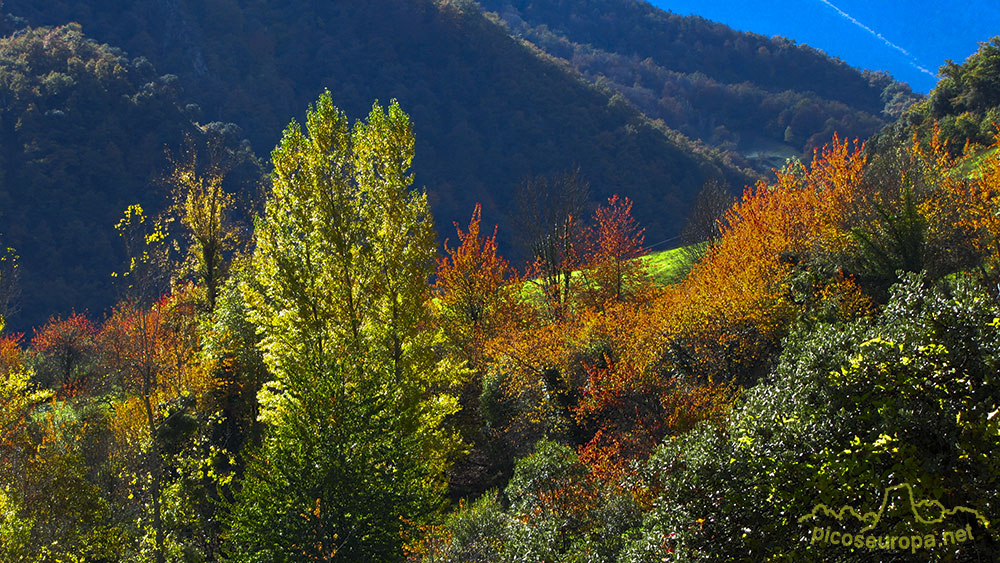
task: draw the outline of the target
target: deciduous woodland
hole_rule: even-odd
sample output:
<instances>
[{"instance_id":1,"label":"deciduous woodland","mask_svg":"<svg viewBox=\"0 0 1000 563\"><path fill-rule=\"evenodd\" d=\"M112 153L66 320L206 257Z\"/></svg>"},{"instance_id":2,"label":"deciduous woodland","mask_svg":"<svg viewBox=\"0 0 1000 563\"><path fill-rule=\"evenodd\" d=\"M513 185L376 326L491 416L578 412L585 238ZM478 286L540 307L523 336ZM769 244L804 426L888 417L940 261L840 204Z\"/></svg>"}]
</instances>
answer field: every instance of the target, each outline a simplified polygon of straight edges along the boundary
<instances>
[{"instance_id":1,"label":"deciduous woodland","mask_svg":"<svg viewBox=\"0 0 1000 563\"><path fill-rule=\"evenodd\" d=\"M633 0L556 1L384 0L351 1L190 0L4 0L0 13L0 225L4 245L18 249L24 282L21 313L7 316L10 328L28 332L52 315L88 310L98 316L119 298L106 277L124 258L112 226L126 206L138 203L150 214L159 213L167 200L170 163L163 150L180 153L185 136L217 135L233 153L225 188L240 199L241 218L248 222L259 181L270 173L267 158L291 117L298 117L327 88L351 120L366 116L374 100L398 99L415 127L414 186L425 187L442 238L454 221L465 222L477 202L488 219L501 225L497 241L518 265L530 258L517 243L515 190L525 178L554 177L578 168L591 187L590 206L617 194L631 199L651 245L678 235L699 187L714 178L734 195L791 156L807 159L837 131L843 138L867 138L898 118L903 108L921 97L883 73L863 72L794 41L743 33L699 18L670 15Z\"/></svg>"},{"instance_id":2,"label":"deciduous woodland","mask_svg":"<svg viewBox=\"0 0 1000 563\"><path fill-rule=\"evenodd\" d=\"M365 117L352 121L327 91L310 104L304 123L290 122L272 152L259 206L245 209L225 181L241 155L213 134L192 134L170 155L169 196L153 213L136 204L123 209L115 229L129 259L114 275L122 298L106 316L58 315L28 333L0 332L0 559L7 561L228 561L623 562L717 560L883 561L915 557L945 561L988 561L1000 558L1000 376L1000 135L979 144L997 96L1000 43L994 39L963 65L948 67L946 83L870 143L833 136L806 161L795 160L730 200L707 181L684 247L651 257L630 197L613 194L588 210L586 177L578 171L533 178L522 185L517 225L504 225L473 204L466 223L435 224L426 192L414 186L415 126L399 102L374 103ZM853 507L867 537L927 535L969 529L968 540L897 552L816 542L813 529L852 524L815 509ZM14 297L18 274L16 248L0 254L0 306ZM516 229L530 261L507 260L497 238L503 229ZM903 483L914 494L879 507L887 491Z\"/></svg>"}]
</instances>

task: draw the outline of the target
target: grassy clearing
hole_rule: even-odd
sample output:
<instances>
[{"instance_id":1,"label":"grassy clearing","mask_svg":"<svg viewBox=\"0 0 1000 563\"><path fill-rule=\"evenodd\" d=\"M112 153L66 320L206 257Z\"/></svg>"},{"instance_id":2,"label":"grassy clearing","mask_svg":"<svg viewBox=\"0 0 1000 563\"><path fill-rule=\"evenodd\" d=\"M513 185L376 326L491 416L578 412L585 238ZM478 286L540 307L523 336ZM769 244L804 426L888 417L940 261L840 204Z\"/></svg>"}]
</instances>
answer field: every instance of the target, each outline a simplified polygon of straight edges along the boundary
<instances>
[{"instance_id":1,"label":"grassy clearing","mask_svg":"<svg viewBox=\"0 0 1000 563\"><path fill-rule=\"evenodd\" d=\"M695 260L703 254L706 247L705 242L701 244L650 253L640 258L644 263L650 274L657 283L664 284L676 283L686 276Z\"/></svg>"},{"instance_id":2,"label":"grassy clearing","mask_svg":"<svg viewBox=\"0 0 1000 563\"><path fill-rule=\"evenodd\" d=\"M694 262L703 255L707 247L707 243L700 244L649 253L636 259L642 261L646 267L648 272L656 283L664 285L676 283L682 280L690 270ZM515 288L518 293L519 298L527 302L541 303L542 295L540 285L531 281L525 281ZM583 273L579 271L573 271L574 284L582 283L579 279ZM433 298L434 302L437 303L437 298Z\"/></svg>"},{"instance_id":3,"label":"grassy clearing","mask_svg":"<svg viewBox=\"0 0 1000 563\"><path fill-rule=\"evenodd\" d=\"M650 253L636 259L643 262L648 272L656 283L664 285L676 283L680 281L687 275L695 261L702 256L707 248L707 243L702 243L695 245ZM521 298L530 301L541 300L541 291L538 285L529 281L522 284L520 291ZM579 278L583 274L578 271L573 271L574 284L580 283Z\"/></svg>"},{"instance_id":4,"label":"grassy clearing","mask_svg":"<svg viewBox=\"0 0 1000 563\"><path fill-rule=\"evenodd\" d=\"M979 176L979 168L986 158L995 158L999 150L995 147L991 147L972 155L957 167L957 173L966 178L972 179Z\"/></svg>"}]
</instances>

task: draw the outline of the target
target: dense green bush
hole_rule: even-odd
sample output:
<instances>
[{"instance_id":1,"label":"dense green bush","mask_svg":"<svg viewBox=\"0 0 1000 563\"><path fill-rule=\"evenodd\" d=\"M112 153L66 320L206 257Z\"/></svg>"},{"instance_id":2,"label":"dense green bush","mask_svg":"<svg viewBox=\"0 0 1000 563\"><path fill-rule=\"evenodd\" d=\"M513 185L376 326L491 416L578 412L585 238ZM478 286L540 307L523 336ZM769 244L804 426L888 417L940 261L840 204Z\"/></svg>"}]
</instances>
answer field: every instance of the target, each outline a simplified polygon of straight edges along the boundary
<instances>
[{"instance_id":1,"label":"dense green bush","mask_svg":"<svg viewBox=\"0 0 1000 563\"><path fill-rule=\"evenodd\" d=\"M606 487L596 482L571 448L549 440L540 440L533 453L519 460L502 497L495 490L487 493L471 504L450 515L430 546L437 551L425 561L469 562L515 561L534 562L615 562L630 530L638 527L642 514L634 497L615 487Z\"/></svg>"},{"instance_id":2,"label":"dense green bush","mask_svg":"<svg viewBox=\"0 0 1000 563\"><path fill-rule=\"evenodd\" d=\"M884 560L893 553L826 546L810 541L810 521L799 523L820 502L836 509L848 504L862 511L876 511L884 491L896 485L911 484L917 499L934 499L947 508L962 506L990 515L996 505L1000 467L993 453L1000 444L996 399L1000 394L1000 308L981 288L963 279L934 288L922 276L910 275L892 289L889 303L878 317L847 323L822 325L811 331L800 330L788 337L782 359L771 380L751 389L724 428L707 425L663 445L648 463L649 479L661 491L654 510L646 518L641 535L630 546L627 557L641 561L670 549L688 559L755 559L786 555L813 560ZM990 528L989 535L974 544L928 551L931 557L994 558L997 554L997 533ZM880 533L904 532L913 522L884 520ZM956 527L980 524L964 513L954 519Z\"/></svg>"}]
</instances>

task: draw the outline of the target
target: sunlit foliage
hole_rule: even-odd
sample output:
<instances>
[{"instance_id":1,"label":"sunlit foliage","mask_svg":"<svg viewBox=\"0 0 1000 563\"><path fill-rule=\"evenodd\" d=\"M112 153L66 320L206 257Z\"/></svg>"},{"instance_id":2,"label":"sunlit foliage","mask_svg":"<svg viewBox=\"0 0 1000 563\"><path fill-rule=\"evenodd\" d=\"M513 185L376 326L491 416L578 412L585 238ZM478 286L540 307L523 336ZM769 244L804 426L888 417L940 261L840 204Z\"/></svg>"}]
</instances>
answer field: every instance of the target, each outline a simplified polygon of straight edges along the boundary
<instances>
[{"instance_id":1,"label":"sunlit foliage","mask_svg":"<svg viewBox=\"0 0 1000 563\"><path fill-rule=\"evenodd\" d=\"M425 194L410 190L414 140L410 120L395 101L384 109L376 104L366 119L351 127L327 91L308 112L305 132L293 121L272 156L274 171L263 218L256 223L253 277L243 286L251 320L261 334L265 362L276 378L260 392L261 420L268 424L261 448L255 452L232 512L230 538L236 560L345 557L353 559L388 560L401 556L400 532L411 522L423 521L437 508L444 485L442 477L459 442L443 421L458 408L450 391L462 374L457 362L435 357L435 340L425 303L434 266L434 230Z\"/></svg>"}]
</instances>

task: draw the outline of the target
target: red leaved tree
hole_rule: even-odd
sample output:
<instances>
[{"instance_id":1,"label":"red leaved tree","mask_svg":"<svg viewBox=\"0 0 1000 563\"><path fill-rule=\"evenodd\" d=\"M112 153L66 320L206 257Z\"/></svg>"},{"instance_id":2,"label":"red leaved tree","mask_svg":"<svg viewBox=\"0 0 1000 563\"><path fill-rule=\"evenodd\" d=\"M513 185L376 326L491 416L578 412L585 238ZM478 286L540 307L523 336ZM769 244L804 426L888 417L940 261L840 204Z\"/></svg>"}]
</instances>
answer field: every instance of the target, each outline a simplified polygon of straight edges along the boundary
<instances>
[{"instance_id":1,"label":"red leaved tree","mask_svg":"<svg viewBox=\"0 0 1000 563\"><path fill-rule=\"evenodd\" d=\"M635 295L649 278L643 264L638 258L643 254L644 231L631 214L632 202L627 198L621 199L615 195L609 198L607 205L598 206L593 217L593 224L589 230L587 252L584 258L583 273L587 282L586 294L592 304L598 305L610 299L623 300Z\"/></svg>"},{"instance_id":2,"label":"red leaved tree","mask_svg":"<svg viewBox=\"0 0 1000 563\"><path fill-rule=\"evenodd\" d=\"M32 349L41 356L42 360L37 369L39 378L67 386L71 386L87 377L89 369L96 360L97 346L96 341L97 329L87 317L74 312L66 320L59 316L51 317L44 327L35 330L31 343Z\"/></svg>"},{"instance_id":3,"label":"red leaved tree","mask_svg":"<svg viewBox=\"0 0 1000 563\"><path fill-rule=\"evenodd\" d=\"M504 302L504 285L510 272L507 261L499 255L496 242L497 228L490 237L484 237L480 234L481 206L476 204L467 231L455 224L460 244L454 248L450 248L446 239L444 247L448 256L439 259L435 285L441 317L447 331L471 357L481 345L482 339L489 331Z\"/></svg>"}]
</instances>

